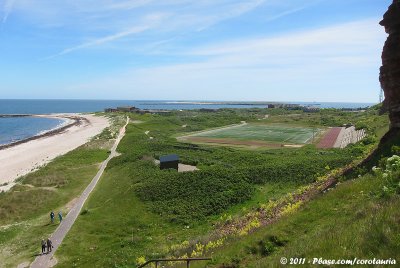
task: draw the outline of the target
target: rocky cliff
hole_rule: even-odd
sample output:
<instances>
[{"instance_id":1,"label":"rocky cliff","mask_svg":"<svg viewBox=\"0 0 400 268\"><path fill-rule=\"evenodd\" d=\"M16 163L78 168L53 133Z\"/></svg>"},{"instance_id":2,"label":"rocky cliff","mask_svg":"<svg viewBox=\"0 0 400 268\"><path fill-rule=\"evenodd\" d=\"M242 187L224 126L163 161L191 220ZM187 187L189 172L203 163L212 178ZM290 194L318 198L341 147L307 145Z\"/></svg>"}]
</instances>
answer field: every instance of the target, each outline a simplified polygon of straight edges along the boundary
<instances>
[{"instance_id":1,"label":"rocky cliff","mask_svg":"<svg viewBox=\"0 0 400 268\"><path fill-rule=\"evenodd\" d=\"M380 70L380 82L385 94L385 105L388 110L391 123L391 128L400 128L400 0L394 0L392 4L390 5L388 10L384 15L383 20L379 23L385 27L385 31L389 34L384 46L382 56L382 66Z\"/></svg>"}]
</instances>

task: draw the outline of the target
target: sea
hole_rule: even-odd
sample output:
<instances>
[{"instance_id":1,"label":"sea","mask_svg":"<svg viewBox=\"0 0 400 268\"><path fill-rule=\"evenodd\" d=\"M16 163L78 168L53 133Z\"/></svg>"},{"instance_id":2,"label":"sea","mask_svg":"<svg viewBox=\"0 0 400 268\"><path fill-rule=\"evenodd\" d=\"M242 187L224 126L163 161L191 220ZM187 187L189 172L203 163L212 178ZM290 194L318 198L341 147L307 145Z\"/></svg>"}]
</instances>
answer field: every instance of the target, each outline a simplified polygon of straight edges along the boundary
<instances>
[{"instance_id":1,"label":"sea","mask_svg":"<svg viewBox=\"0 0 400 268\"><path fill-rule=\"evenodd\" d=\"M16 100L8 99L0 100L0 145L3 145L26 139L57 128L66 122L62 120L53 118L31 117L32 116L23 117L2 117L2 115L29 114L76 113L82 113L103 111L106 108L113 108L123 106L134 106L141 109L183 110L187 110L207 108L213 109L228 108L266 108L266 102L248 102L216 101L195 101L191 100L187 101L172 100ZM321 108L364 108L375 104L373 103L351 103L329 102L291 102L289 103L310 106L315 106Z\"/></svg>"}]
</instances>

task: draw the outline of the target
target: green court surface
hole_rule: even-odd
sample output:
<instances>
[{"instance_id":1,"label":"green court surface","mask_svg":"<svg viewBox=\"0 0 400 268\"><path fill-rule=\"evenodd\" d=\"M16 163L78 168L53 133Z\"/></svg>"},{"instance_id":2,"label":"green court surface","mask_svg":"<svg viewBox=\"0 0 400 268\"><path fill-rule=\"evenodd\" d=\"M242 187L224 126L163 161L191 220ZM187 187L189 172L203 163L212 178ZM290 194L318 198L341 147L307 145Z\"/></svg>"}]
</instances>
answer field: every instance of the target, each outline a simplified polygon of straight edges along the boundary
<instances>
[{"instance_id":1,"label":"green court surface","mask_svg":"<svg viewBox=\"0 0 400 268\"><path fill-rule=\"evenodd\" d=\"M283 125L266 125L246 124L241 125L218 129L197 133L190 136L193 137L214 138L221 139L234 139L248 141L262 141L276 143L303 144L312 142L313 138L313 134L317 135L319 133L319 129L314 128L298 127Z\"/></svg>"}]
</instances>

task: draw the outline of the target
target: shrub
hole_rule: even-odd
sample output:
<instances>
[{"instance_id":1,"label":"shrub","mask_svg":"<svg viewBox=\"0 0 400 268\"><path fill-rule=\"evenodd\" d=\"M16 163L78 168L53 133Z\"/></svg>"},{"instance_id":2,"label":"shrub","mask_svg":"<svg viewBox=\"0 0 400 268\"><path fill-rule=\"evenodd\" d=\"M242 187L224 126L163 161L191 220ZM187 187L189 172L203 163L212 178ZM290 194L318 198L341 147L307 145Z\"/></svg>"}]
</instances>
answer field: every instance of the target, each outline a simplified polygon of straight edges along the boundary
<instances>
[{"instance_id":1,"label":"shrub","mask_svg":"<svg viewBox=\"0 0 400 268\"><path fill-rule=\"evenodd\" d=\"M139 256L141 257L136 258L136 264L139 266L144 264L145 262L146 264L146 258L143 256Z\"/></svg>"},{"instance_id":2,"label":"shrub","mask_svg":"<svg viewBox=\"0 0 400 268\"><path fill-rule=\"evenodd\" d=\"M383 179L384 183L381 189L378 194L378 196L383 197L389 197L395 194L400 194L400 156L394 155L386 159L382 164L383 168L372 167L372 170L375 176L379 177Z\"/></svg>"},{"instance_id":3,"label":"shrub","mask_svg":"<svg viewBox=\"0 0 400 268\"><path fill-rule=\"evenodd\" d=\"M276 236L267 236L266 238L257 242L256 246L249 248L249 252L253 254L258 254L264 257L270 255L281 247L285 246L287 242L287 240L282 240L280 239Z\"/></svg>"},{"instance_id":4,"label":"shrub","mask_svg":"<svg viewBox=\"0 0 400 268\"><path fill-rule=\"evenodd\" d=\"M241 176L232 174L223 169L213 171L203 171L184 173L178 173L171 171L154 173L152 178L145 181L135 189L137 194L143 201L150 202L150 206L155 212L172 221L186 224L195 219L201 219L207 216L218 214L231 206L248 200L253 195L254 187Z\"/></svg>"}]
</instances>

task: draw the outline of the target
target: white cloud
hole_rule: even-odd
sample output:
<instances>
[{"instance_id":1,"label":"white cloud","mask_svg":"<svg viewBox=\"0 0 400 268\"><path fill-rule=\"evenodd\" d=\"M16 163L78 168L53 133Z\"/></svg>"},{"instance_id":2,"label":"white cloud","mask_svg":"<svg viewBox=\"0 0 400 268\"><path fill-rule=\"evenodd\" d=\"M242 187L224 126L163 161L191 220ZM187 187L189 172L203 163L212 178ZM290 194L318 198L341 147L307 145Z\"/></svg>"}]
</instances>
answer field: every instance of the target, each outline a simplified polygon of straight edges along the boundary
<instances>
[{"instance_id":1,"label":"white cloud","mask_svg":"<svg viewBox=\"0 0 400 268\"><path fill-rule=\"evenodd\" d=\"M264 0L254 0L250 1L251 0L241 3L235 3L226 7L226 9L216 14L208 16L205 16L203 24L196 30L200 31L204 30L209 27L213 25L222 21L234 18L242 15L246 13L251 11L261 5L266 1Z\"/></svg>"},{"instance_id":2,"label":"white cloud","mask_svg":"<svg viewBox=\"0 0 400 268\"><path fill-rule=\"evenodd\" d=\"M99 45L117 40L124 37L135 34L140 33L149 29L151 27L147 26L138 26L132 28L128 30L117 33L104 37L100 38L69 48L65 49L59 53L53 56L49 57L50 58L55 58L53 57L64 55L75 51L78 50Z\"/></svg>"},{"instance_id":3,"label":"white cloud","mask_svg":"<svg viewBox=\"0 0 400 268\"><path fill-rule=\"evenodd\" d=\"M267 51L274 47L274 53L283 49L296 48L298 49L313 46L317 46L323 48L327 45L327 49L338 46L343 47L353 47L357 46L361 49L366 46L373 45L368 43L368 41L374 41L378 38L382 38L382 31L380 26L376 24L376 19L365 20L326 27L323 28L307 30L307 31L287 33L273 37L259 38L250 38L243 40L232 40L218 44L191 50L189 53L196 55L217 55L239 53L245 51L256 51L260 50Z\"/></svg>"},{"instance_id":4,"label":"white cloud","mask_svg":"<svg viewBox=\"0 0 400 268\"><path fill-rule=\"evenodd\" d=\"M234 0L213 1L167 0L160 1L148 0L127 0L123 1L113 0L89 0L81 1L59 0L55 6L54 0L42 0L38 1L24 0L19 0L15 7L33 23L41 25L60 25L72 27L91 27L91 24L97 24L108 25L112 28L111 22L119 24L124 21L128 24L132 22L133 17L139 17L156 11L163 12L173 12L177 10L187 15L200 15L204 14L209 15L214 14L213 10L217 10L219 14L233 12L240 12L248 6L265 0L250 0L240 4L236 4ZM103 20L107 17L107 21Z\"/></svg>"},{"instance_id":5,"label":"white cloud","mask_svg":"<svg viewBox=\"0 0 400 268\"><path fill-rule=\"evenodd\" d=\"M378 78L378 70L380 63L380 50L386 35L375 22L378 20L367 20L295 33L269 38L255 38L251 40L239 40L186 51L184 55L189 59L193 56L200 56L202 60L197 60L190 63L167 65L149 68L138 68L83 84L70 87L70 91L86 91L94 90L106 98L109 91L118 92L126 98L143 99L243 99L282 100L282 91L292 99L311 101L317 99L321 101L322 96L327 100L345 101L357 97L359 101L371 101L375 88L379 89ZM320 96L314 96L319 89L325 92ZM152 95L152 92L159 92L157 96Z\"/></svg>"},{"instance_id":6,"label":"white cloud","mask_svg":"<svg viewBox=\"0 0 400 268\"><path fill-rule=\"evenodd\" d=\"M68 54L81 49L93 47L138 34L152 30L152 34L146 35L146 39L139 43L135 42L119 48L123 49L143 50L147 47L151 48L156 44L164 46L169 43L162 40L176 40L191 33L195 34L199 31L203 31L219 23L236 18L260 8L268 9L267 22L293 13L303 9L317 0L293 0L289 3L282 3L276 0L248 0L244 1L232 0L221 0L217 1L205 0L200 1L180 0L166 0L162 1L146 0L93 0L79 1L59 0L56 6L52 0L42 0L38 1L24 0L18 0L15 4L15 8L19 15L38 27L60 29L60 33L66 30L73 32L66 43L79 44L68 48L60 48L60 52L45 59L48 59ZM148 25L148 21L157 21L162 21L162 23ZM54 34L51 39L56 40L58 34ZM66 40L64 35L58 38Z\"/></svg>"},{"instance_id":7,"label":"white cloud","mask_svg":"<svg viewBox=\"0 0 400 268\"><path fill-rule=\"evenodd\" d=\"M5 24L8 18L12 11L14 4L15 0L5 0L3 8L3 13L2 24Z\"/></svg>"},{"instance_id":8,"label":"white cloud","mask_svg":"<svg viewBox=\"0 0 400 268\"><path fill-rule=\"evenodd\" d=\"M142 7L151 3L155 1L153 0L128 0L130 1L125 1L113 2L104 8L107 9L119 9L128 10L137 8Z\"/></svg>"},{"instance_id":9,"label":"white cloud","mask_svg":"<svg viewBox=\"0 0 400 268\"><path fill-rule=\"evenodd\" d=\"M212 58L212 62L220 64L224 66L238 67L255 66L272 66L313 64L322 62L335 61L347 59L352 64L366 64L379 61L379 57L371 58L376 54L370 54L380 48L385 35L380 27L376 23L376 19L350 23L301 32L287 34L275 37L259 38L231 41L216 45L194 49L187 51L187 55L202 56L208 58Z\"/></svg>"},{"instance_id":10,"label":"white cloud","mask_svg":"<svg viewBox=\"0 0 400 268\"><path fill-rule=\"evenodd\" d=\"M147 15L144 19L143 25L135 26L125 30L106 36L94 39L90 41L85 42L79 45L67 48L56 54L44 59L52 59L56 57L68 54L75 51L83 49L97 46L118 40L122 38L141 33L146 31L152 28L169 16L169 14L156 13Z\"/></svg>"}]
</instances>

